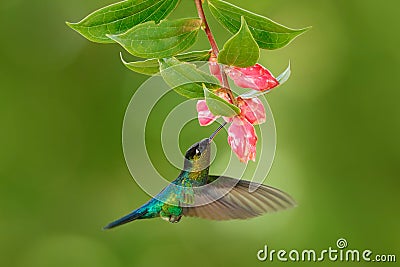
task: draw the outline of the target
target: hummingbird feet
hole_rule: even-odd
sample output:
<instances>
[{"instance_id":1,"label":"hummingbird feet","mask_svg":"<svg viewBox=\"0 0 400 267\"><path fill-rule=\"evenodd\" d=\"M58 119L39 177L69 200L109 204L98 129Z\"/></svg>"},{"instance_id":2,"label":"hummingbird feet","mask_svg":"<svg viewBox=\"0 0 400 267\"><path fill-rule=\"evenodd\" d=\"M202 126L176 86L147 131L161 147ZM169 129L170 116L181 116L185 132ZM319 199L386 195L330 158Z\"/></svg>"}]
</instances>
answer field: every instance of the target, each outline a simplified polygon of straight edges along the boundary
<instances>
[{"instance_id":1,"label":"hummingbird feet","mask_svg":"<svg viewBox=\"0 0 400 267\"><path fill-rule=\"evenodd\" d=\"M161 216L162 219L169 222L174 223L178 223L180 220L182 216L182 215L177 216L173 215L168 215L170 216Z\"/></svg>"}]
</instances>

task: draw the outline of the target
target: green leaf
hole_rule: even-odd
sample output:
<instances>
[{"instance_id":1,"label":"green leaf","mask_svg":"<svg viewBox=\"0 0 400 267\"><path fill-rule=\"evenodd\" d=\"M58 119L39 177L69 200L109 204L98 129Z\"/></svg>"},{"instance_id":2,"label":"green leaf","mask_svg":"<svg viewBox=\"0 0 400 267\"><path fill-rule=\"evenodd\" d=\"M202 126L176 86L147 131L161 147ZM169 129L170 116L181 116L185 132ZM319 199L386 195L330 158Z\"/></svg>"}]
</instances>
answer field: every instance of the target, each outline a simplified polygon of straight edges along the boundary
<instances>
[{"instance_id":1,"label":"green leaf","mask_svg":"<svg viewBox=\"0 0 400 267\"><path fill-rule=\"evenodd\" d=\"M215 89L221 87L217 78L202 71L196 68L196 65L184 62L181 62L175 58L167 58L159 60L160 66L160 71L161 75L166 83L174 90L178 93L186 97L191 98L204 98L203 84L209 88Z\"/></svg>"},{"instance_id":2,"label":"green leaf","mask_svg":"<svg viewBox=\"0 0 400 267\"><path fill-rule=\"evenodd\" d=\"M132 70L132 71L147 75L154 75L160 72L160 70L159 63L157 59L150 59L143 61L129 62L125 62L121 55L121 59L126 67ZM195 51L182 54L179 54L174 57L180 61L185 62L208 61L210 57L210 52L209 50L205 50L203 51Z\"/></svg>"},{"instance_id":3,"label":"green leaf","mask_svg":"<svg viewBox=\"0 0 400 267\"><path fill-rule=\"evenodd\" d=\"M208 0L210 10L214 17L228 30L233 33L238 32L241 25L241 16L244 17L253 36L260 48L271 50L281 48L285 46L298 36L308 30L308 28L300 29L290 29L275 22L270 19L253 13L231 4L220 0Z\"/></svg>"},{"instance_id":4,"label":"green leaf","mask_svg":"<svg viewBox=\"0 0 400 267\"><path fill-rule=\"evenodd\" d=\"M242 15L241 20L241 26L238 32L231 38L225 43L223 48L220 52L218 56L218 62L223 64L236 66L244 68L252 66L256 64L259 58L260 54L260 50L249 29L247 25L246 21Z\"/></svg>"},{"instance_id":5,"label":"green leaf","mask_svg":"<svg viewBox=\"0 0 400 267\"><path fill-rule=\"evenodd\" d=\"M114 41L107 37L107 34L117 35L124 32L136 25L149 21L154 21L157 23L168 16L175 8L179 2L179 0L129 0L116 3L102 8L92 13L76 24L67 22L67 25L91 41L101 43L111 43Z\"/></svg>"},{"instance_id":6,"label":"green leaf","mask_svg":"<svg viewBox=\"0 0 400 267\"><path fill-rule=\"evenodd\" d=\"M186 19L170 20L165 20L158 24L152 21L141 24L136 26L124 33L119 35L107 35L112 39L117 42L130 53L135 56L145 58L162 58L174 56L192 46L195 42L201 26L201 20L197 18L184 18Z\"/></svg>"},{"instance_id":7,"label":"green leaf","mask_svg":"<svg viewBox=\"0 0 400 267\"><path fill-rule=\"evenodd\" d=\"M240 114L240 109L236 106L231 104L222 98L218 96L209 90L207 88L204 84L203 86L204 94L206 101L207 106L213 115L218 116L232 117L237 115Z\"/></svg>"}]
</instances>

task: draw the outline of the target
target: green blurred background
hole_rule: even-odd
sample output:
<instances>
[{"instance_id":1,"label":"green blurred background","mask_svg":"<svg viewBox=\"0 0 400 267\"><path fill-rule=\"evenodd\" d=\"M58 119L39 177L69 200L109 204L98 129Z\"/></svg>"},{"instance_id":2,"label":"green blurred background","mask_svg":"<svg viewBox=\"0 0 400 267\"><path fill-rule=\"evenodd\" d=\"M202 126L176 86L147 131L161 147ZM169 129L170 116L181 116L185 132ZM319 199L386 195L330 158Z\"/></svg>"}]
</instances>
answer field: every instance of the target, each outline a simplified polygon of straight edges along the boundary
<instances>
[{"instance_id":1,"label":"green blurred background","mask_svg":"<svg viewBox=\"0 0 400 267\"><path fill-rule=\"evenodd\" d=\"M288 26L297 27L313 26L312 30L297 39L289 47L276 51L263 51L260 62L278 74L291 59L293 74L288 84L267 96L275 117L278 138L276 159L266 182L290 193L300 205L294 209L246 221L215 222L185 217L179 224L172 225L161 220L138 221L110 232L100 230L105 224L145 202L149 198L133 181L125 164L121 144L121 130L125 110L133 93L147 77L132 73L121 64L118 53L123 50L116 45L101 45L90 43L65 25L65 20L76 22L93 10L111 2L110 0L32 1L0 1L0 123L0 261L2 266L245 266L272 265L257 261L256 252L266 244L273 249L324 249L335 245L337 238L346 238L350 248L370 249L375 253L400 255L399 206L400 97L399 82L400 72L399 1L344 0L230 1L248 9L270 17ZM210 131L194 125L185 128L180 139L185 146L205 137ZM183 0L173 17L196 16L193 1ZM149 135L150 151L159 151L160 122ZM229 34L210 18L211 25L220 45L228 38ZM159 164L172 179L178 174L161 156ZM361 263L294 263L300 265L357 266ZM194 49L209 48L203 34ZM226 136L220 135L218 141L223 143ZM175 95L175 101L184 100ZM290 263L272 263L283 266Z\"/></svg>"}]
</instances>

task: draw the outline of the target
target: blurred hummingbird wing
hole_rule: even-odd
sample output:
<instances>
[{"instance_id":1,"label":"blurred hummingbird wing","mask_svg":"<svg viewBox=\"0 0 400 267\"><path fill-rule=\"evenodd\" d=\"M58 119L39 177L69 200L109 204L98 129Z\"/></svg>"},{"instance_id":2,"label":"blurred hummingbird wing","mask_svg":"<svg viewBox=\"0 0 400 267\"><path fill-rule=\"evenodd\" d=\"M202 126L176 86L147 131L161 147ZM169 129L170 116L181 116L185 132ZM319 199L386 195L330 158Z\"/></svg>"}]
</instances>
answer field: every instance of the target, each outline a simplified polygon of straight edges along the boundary
<instances>
[{"instance_id":1,"label":"blurred hummingbird wing","mask_svg":"<svg viewBox=\"0 0 400 267\"><path fill-rule=\"evenodd\" d=\"M209 183L202 189L195 188L195 205L183 207L183 214L186 216L215 220L245 219L259 216L263 214L286 209L295 206L295 201L289 195L278 189L261 184L256 184L249 181L236 179L222 176L210 176ZM249 193L249 188L250 184L258 186L254 192Z\"/></svg>"}]
</instances>

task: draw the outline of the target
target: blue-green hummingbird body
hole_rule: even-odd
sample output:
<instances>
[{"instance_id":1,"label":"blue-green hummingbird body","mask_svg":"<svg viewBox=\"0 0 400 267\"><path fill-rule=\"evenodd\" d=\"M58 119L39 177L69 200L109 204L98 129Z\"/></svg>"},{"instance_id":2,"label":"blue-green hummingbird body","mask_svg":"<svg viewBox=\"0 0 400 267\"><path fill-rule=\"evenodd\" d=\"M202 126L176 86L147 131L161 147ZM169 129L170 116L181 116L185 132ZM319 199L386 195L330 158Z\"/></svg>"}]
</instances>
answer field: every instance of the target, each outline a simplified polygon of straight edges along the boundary
<instances>
[{"instance_id":1,"label":"blue-green hummingbird body","mask_svg":"<svg viewBox=\"0 0 400 267\"><path fill-rule=\"evenodd\" d=\"M265 213L286 209L295 205L295 203L289 195L275 188L260 184L252 183L253 188L257 188L252 192L249 191L250 185L249 181L242 180L221 176L217 176L209 175L210 155L210 144L213 138L223 126L222 124L210 137L194 144L186 152L185 157L184 168L176 179L173 181L157 195L142 206L123 217L111 223L103 228L110 229L123 224L139 219L145 219L159 217L173 223L179 222L182 216L198 217L215 220L244 219L255 217Z\"/></svg>"}]
</instances>

